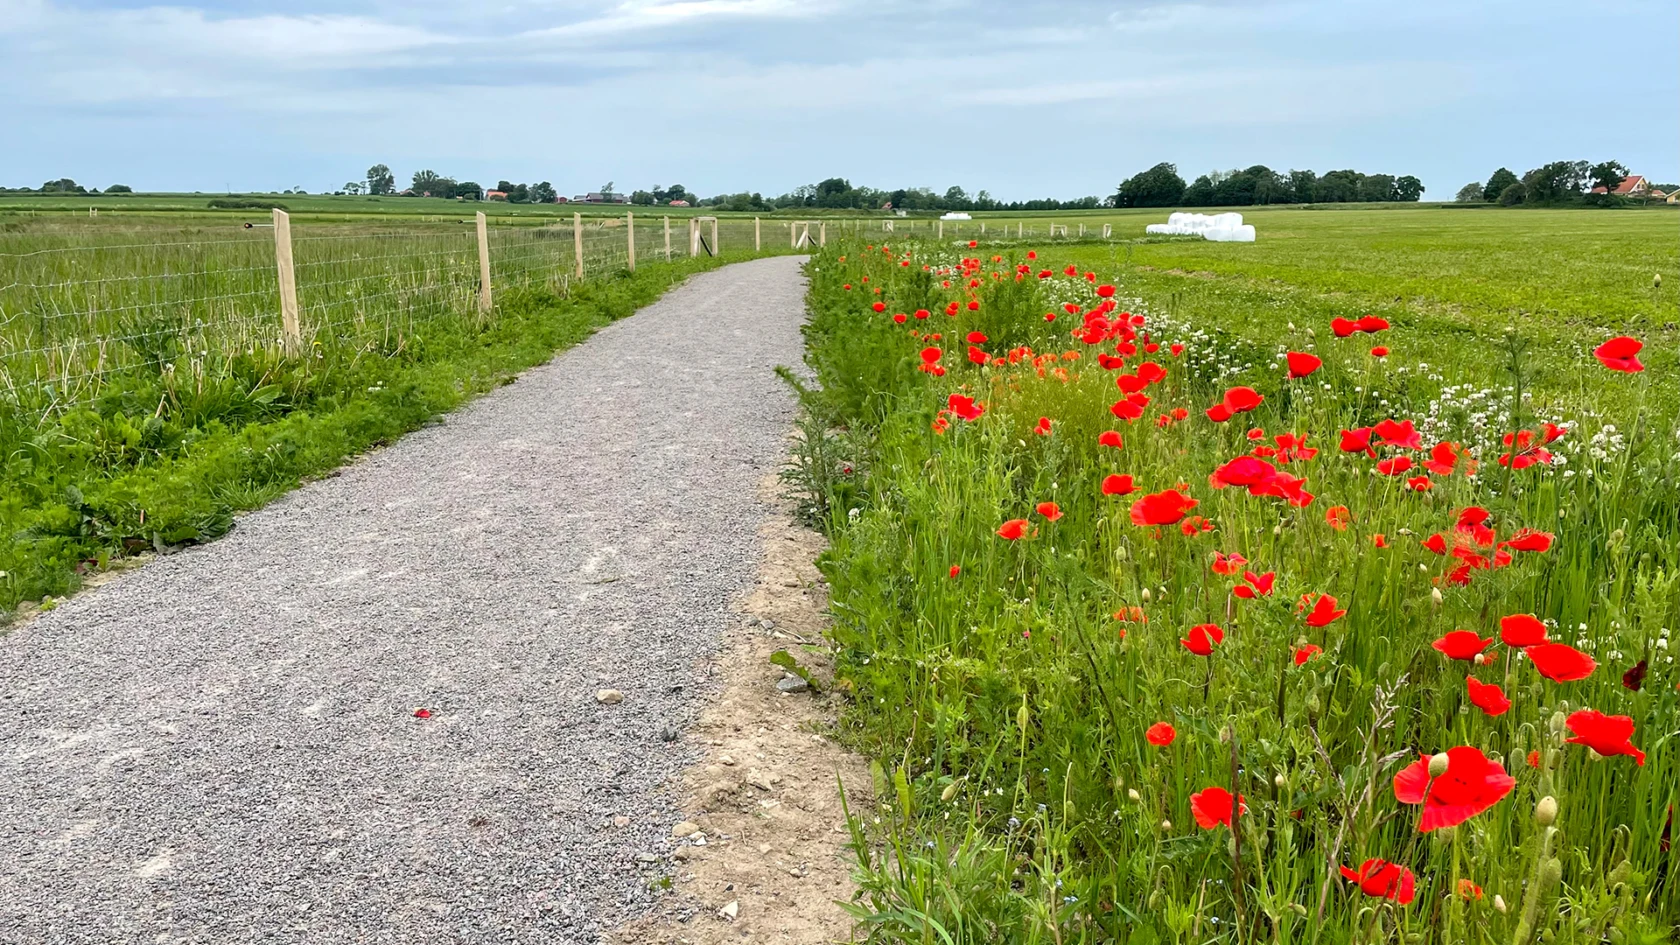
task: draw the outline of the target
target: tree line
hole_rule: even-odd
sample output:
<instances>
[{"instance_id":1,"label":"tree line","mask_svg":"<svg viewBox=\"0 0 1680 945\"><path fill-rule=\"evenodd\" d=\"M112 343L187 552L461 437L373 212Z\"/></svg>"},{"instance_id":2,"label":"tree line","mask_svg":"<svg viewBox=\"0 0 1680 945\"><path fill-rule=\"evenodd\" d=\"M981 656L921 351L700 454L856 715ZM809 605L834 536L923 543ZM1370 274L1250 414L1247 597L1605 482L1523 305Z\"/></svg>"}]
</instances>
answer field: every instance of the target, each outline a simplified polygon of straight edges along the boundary
<instances>
[{"instance_id":1,"label":"tree line","mask_svg":"<svg viewBox=\"0 0 1680 945\"><path fill-rule=\"evenodd\" d=\"M1278 204L1361 202L1418 202L1425 189L1421 181L1412 175L1367 174L1353 170L1333 170L1320 175L1310 170L1275 171L1261 164L1241 170L1213 171L1186 184L1173 163L1163 162L1122 182L1108 204L1117 207L1239 206Z\"/></svg>"},{"instance_id":2,"label":"tree line","mask_svg":"<svg viewBox=\"0 0 1680 945\"><path fill-rule=\"evenodd\" d=\"M1578 206L1619 206L1629 201L1613 193L1631 173L1620 161L1608 160L1594 164L1584 160L1551 162L1530 170L1520 178L1508 168L1502 167L1495 171L1486 182L1469 182L1457 192L1456 201L1460 203L1490 203L1506 206L1524 205L1557 207ZM1676 185L1655 185L1657 189L1672 190ZM1603 188L1603 194L1591 193L1594 188Z\"/></svg>"},{"instance_id":3,"label":"tree line","mask_svg":"<svg viewBox=\"0 0 1680 945\"><path fill-rule=\"evenodd\" d=\"M97 188L87 188L69 177L43 183L39 188L16 188L0 187L0 194L51 194L96 196L103 193ZM121 183L108 186L103 192L105 194L128 194L133 193L132 187Z\"/></svg>"}]
</instances>

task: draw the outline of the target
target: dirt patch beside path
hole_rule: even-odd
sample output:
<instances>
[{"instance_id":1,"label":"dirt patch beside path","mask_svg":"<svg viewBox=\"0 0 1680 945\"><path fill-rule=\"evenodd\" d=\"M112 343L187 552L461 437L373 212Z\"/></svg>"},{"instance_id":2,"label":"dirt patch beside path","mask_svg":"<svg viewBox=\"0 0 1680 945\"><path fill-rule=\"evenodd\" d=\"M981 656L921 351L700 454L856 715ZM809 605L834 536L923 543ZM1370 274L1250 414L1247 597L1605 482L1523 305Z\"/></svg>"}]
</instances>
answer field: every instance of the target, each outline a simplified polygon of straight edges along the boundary
<instances>
[{"instance_id":1,"label":"dirt patch beside path","mask_svg":"<svg viewBox=\"0 0 1680 945\"><path fill-rule=\"evenodd\" d=\"M841 700L827 691L781 692L777 686L785 673L769 661L775 651L787 649L826 689L832 667L824 637L827 589L813 563L825 545L821 536L793 522L773 476L760 483L760 494L777 508L762 530L763 558L756 586L740 604L742 619L725 640L716 665L723 687L689 735L704 745L705 757L681 777L684 821L676 832L698 831L669 841L674 849L673 889L654 916L628 925L610 938L622 945L712 945L716 943L831 943L852 941L850 919L836 903L852 895L851 860L836 779L843 781L852 806L867 809L870 782L866 762L842 749L830 735Z\"/></svg>"}]
</instances>

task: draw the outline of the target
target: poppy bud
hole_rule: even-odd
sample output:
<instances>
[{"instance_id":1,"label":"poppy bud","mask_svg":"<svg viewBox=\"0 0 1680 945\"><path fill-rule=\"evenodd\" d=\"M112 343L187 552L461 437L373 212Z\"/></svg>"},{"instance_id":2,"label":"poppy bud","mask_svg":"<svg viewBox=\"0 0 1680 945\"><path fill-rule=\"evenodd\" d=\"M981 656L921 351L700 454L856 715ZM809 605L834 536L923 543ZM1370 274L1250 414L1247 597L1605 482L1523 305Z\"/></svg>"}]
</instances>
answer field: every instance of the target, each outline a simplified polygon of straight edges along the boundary
<instances>
[{"instance_id":1,"label":"poppy bud","mask_svg":"<svg viewBox=\"0 0 1680 945\"><path fill-rule=\"evenodd\" d=\"M1283 774L1279 773L1273 779L1274 786L1279 789L1285 788L1287 784L1287 780Z\"/></svg>"},{"instance_id":2,"label":"poppy bud","mask_svg":"<svg viewBox=\"0 0 1680 945\"><path fill-rule=\"evenodd\" d=\"M1289 908L1293 912L1299 917L1304 917L1308 915L1308 909L1303 905L1299 903L1290 903Z\"/></svg>"},{"instance_id":3,"label":"poppy bud","mask_svg":"<svg viewBox=\"0 0 1680 945\"><path fill-rule=\"evenodd\" d=\"M1443 603L1444 599L1442 593L1438 587L1431 590L1431 597L1433 606L1439 608Z\"/></svg>"},{"instance_id":4,"label":"poppy bud","mask_svg":"<svg viewBox=\"0 0 1680 945\"><path fill-rule=\"evenodd\" d=\"M1493 900L1493 906L1499 913L1504 914L1508 912L1508 907L1505 901L1500 895L1496 894Z\"/></svg>"},{"instance_id":5,"label":"poppy bud","mask_svg":"<svg viewBox=\"0 0 1680 945\"><path fill-rule=\"evenodd\" d=\"M1555 857L1551 857L1543 864L1540 875L1543 888L1549 888L1554 886L1561 880L1562 872L1562 866L1560 860Z\"/></svg>"},{"instance_id":6,"label":"poppy bud","mask_svg":"<svg viewBox=\"0 0 1680 945\"><path fill-rule=\"evenodd\" d=\"M1019 730L1024 733L1027 728L1029 720L1029 711L1024 696L1023 701L1017 713L1017 722Z\"/></svg>"},{"instance_id":7,"label":"poppy bud","mask_svg":"<svg viewBox=\"0 0 1680 945\"><path fill-rule=\"evenodd\" d=\"M1542 827L1550 826L1555 822L1558 811L1558 805L1556 799L1549 795L1542 798L1536 805L1534 815L1536 823Z\"/></svg>"},{"instance_id":8,"label":"poppy bud","mask_svg":"<svg viewBox=\"0 0 1680 945\"><path fill-rule=\"evenodd\" d=\"M1128 789L1127 794L1128 799L1134 802L1141 802L1141 794L1134 788L1132 789Z\"/></svg>"},{"instance_id":9,"label":"poppy bud","mask_svg":"<svg viewBox=\"0 0 1680 945\"><path fill-rule=\"evenodd\" d=\"M1555 737L1561 737L1563 731L1566 723L1566 716L1563 710L1559 710L1553 714L1549 721L1549 729L1551 734Z\"/></svg>"},{"instance_id":10,"label":"poppy bud","mask_svg":"<svg viewBox=\"0 0 1680 945\"><path fill-rule=\"evenodd\" d=\"M1487 653L1479 653L1475 655L1473 662L1478 666L1486 665L1488 661Z\"/></svg>"},{"instance_id":11,"label":"poppy bud","mask_svg":"<svg viewBox=\"0 0 1680 945\"><path fill-rule=\"evenodd\" d=\"M1227 853L1234 858L1237 854L1236 838L1234 834L1227 840Z\"/></svg>"},{"instance_id":12,"label":"poppy bud","mask_svg":"<svg viewBox=\"0 0 1680 945\"><path fill-rule=\"evenodd\" d=\"M1146 586L1141 592L1141 598L1144 603L1151 603L1153 598L1152 593Z\"/></svg>"},{"instance_id":13,"label":"poppy bud","mask_svg":"<svg viewBox=\"0 0 1680 945\"><path fill-rule=\"evenodd\" d=\"M1611 871L1608 877L1608 884L1612 889L1618 885L1626 884L1632 876L1632 868L1629 860L1624 859Z\"/></svg>"},{"instance_id":14,"label":"poppy bud","mask_svg":"<svg viewBox=\"0 0 1680 945\"><path fill-rule=\"evenodd\" d=\"M1161 822L1160 829L1164 832L1169 832L1173 829L1170 820L1164 820Z\"/></svg>"},{"instance_id":15,"label":"poppy bud","mask_svg":"<svg viewBox=\"0 0 1680 945\"><path fill-rule=\"evenodd\" d=\"M960 782L954 781L945 788L941 794L941 802L947 802L951 801L958 791Z\"/></svg>"},{"instance_id":16,"label":"poppy bud","mask_svg":"<svg viewBox=\"0 0 1680 945\"><path fill-rule=\"evenodd\" d=\"M1433 756L1430 760L1428 769L1431 777L1439 777L1447 772L1450 763L1450 759L1447 753L1441 752Z\"/></svg>"},{"instance_id":17,"label":"poppy bud","mask_svg":"<svg viewBox=\"0 0 1680 945\"><path fill-rule=\"evenodd\" d=\"M1219 740L1221 744L1229 744L1232 738L1232 729L1228 726L1223 726L1219 733Z\"/></svg>"}]
</instances>

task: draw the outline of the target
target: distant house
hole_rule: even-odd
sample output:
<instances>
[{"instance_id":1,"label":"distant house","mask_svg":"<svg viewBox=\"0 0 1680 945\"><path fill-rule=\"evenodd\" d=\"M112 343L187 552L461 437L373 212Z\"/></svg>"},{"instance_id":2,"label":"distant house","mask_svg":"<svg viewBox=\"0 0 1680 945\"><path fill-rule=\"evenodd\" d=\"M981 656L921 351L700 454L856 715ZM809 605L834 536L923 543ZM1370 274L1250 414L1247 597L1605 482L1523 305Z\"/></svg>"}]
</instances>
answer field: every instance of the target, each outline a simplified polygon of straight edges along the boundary
<instances>
[{"instance_id":1,"label":"distant house","mask_svg":"<svg viewBox=\"0 0 1680 945\"><path fill-rule=\"evenodd\" d=\"M1649 181L1641 175L1630 175L1622 180L1612 193L1617 196L1641 198L1647 196L1651 188ZM1597 194L1603 194L1607 192L1603 186L1593 187L1590 193Z\"/></svg>"},{"instance_id":2,"label":"distant house","mask_svg":"<svg viewBox=\"0 0 1680 945\"><path fill-rule=\"evenodd\" d=\"M485 199L492 201L507 201L507 192L496 190L490 190L485 193Z\"/></svg>"},{"instance_id":3,"label":"distant house","mask_svg":"<svg viewBox=\"0 0 1680 945\"><path fill-rule=\"evenodd\" d=\"M556 196L554 202L558 204L564 204L570 202L570 198L562 196Z\"/></svg>"},{"instance_id":4,"label":"distant house","mask_svg":"<svg viewBox=\"0 0 1680 945\"><path fill-rule=\"evenodd\" d=\"M607 203L616 204L628 203L630 198L626 195L615 193L610 194L596 193L589 193L572 198L572 202L599 204Z\"/></svg>"},{"instance_id":5,"label":"distant house","mask_svg":"<svg viewBox=\"0 0 1680 945\"><path fill-rule=\"evenodd\" d=\"M1680 205L1680 188L1672 192L1665 198L1665 203L1673 205Z\"/></svg>"},{"instance_id":6,"label":"distant house","mask_svg":"<svg viewBox=\"0 0 1680 945\"><path fill-rule=\"evenodd\" d=\"M669 201L669 206L674 207L686 208L690 206L690 204L687 200L679 199Z\"/></svg>"}]
</instances>

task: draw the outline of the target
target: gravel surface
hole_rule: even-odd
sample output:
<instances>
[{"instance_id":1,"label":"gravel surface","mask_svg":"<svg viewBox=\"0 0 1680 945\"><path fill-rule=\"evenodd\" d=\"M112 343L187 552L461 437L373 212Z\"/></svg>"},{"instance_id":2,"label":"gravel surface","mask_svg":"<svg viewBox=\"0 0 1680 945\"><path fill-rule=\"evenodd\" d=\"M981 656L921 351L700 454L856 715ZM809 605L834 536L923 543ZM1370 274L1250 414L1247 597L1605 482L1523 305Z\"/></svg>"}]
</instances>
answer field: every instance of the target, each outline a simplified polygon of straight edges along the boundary
<instances>
[{"instance_id":1,"label":"gravel surface","mask_svg":"<svg viewBox=\"0 0 1680 945\"><path fill-rule=\"evenodd\" d=\"M696 717L731 601L754 578L763 508L754 486L780 462L794 400L771 368L800 363L804 283L795 257L774 257L699 275L655 304L446 419L244 518L227 538L153 563L70 601L0 640L0 943L582 943L651 903L647 882L670 872L666 834L679 819L665 782L693 756L682 740L665 740ZM622 690L622 704L597 703L602 688Z\"/></svg>"}]
</instances>

